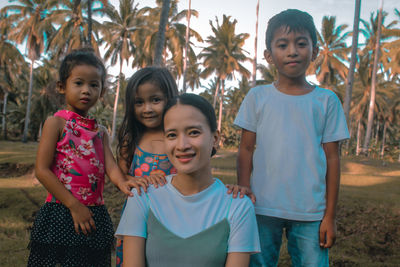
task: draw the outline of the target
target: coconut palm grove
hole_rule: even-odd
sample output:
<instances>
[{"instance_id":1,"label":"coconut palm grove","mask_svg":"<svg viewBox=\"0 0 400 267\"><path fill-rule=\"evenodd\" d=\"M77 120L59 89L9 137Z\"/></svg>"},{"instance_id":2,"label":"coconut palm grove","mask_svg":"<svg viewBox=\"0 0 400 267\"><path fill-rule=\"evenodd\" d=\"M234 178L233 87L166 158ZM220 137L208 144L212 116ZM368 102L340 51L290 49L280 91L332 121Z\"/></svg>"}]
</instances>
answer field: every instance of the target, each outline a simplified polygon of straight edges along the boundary
<instances>
[{"instance_id":1,"label":"coconut palm grove","mask_svg":"<svg viewBox=\"0 0 400 267\"><path fill-rule=\"evenodd\" d=\"M10 140L26 142L39 140L42 126L46 118L62 107L63 101L56 91L57 71L62 57L72 50L83 47L92 47L104 61L107 67L119 70L116 75L108 75L108 91L92 110L93 116L109 129L110 135L114 138L121 122L124 108L123 99L127 78L122 69L124 63L134 70L153 65L166 66L175 77L181 92L197 90L214 105L222 134L222 147L238 147L240 131L233 127L233 121L244 97L250 88L257 84L271 83L276 77L277 73L273 66L258 64L251 56L255 51L244 51L244 45L251 35L237 32L235 28L241 22L228 15L210 18L209 36L201 36L190 24L190 16L198 16L198 11L189 8L179 11L178 0L155 0L155 7L143 7L138 0L119 0L119 6L115 7L107 0L17 0L10 2L0 10L0 88L1 126L0 140ZM342 155L364 155L371 158L380 158L390 161L400 161L400 13L399 9L385 10L381 9L371 13L368 21L355 16L353 30L347 25L337 23L335 16L324 16L318 34L319 55L308 69L308 75L314 75L320 86L334 91L342 101L347 118L351 137L341 148ZM388 13L394 16L394 20L388 20ZM245 67L253 65L252 70Z\"/></svg>"}]
</instances>

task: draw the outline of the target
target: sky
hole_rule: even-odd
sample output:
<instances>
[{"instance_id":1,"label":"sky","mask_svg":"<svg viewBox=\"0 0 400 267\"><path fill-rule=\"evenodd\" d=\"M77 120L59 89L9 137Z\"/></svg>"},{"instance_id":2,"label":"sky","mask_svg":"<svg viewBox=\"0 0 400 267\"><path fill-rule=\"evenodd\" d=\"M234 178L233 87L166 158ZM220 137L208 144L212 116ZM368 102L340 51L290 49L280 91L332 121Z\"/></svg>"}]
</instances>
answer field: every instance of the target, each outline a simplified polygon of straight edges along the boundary
<instances>
[{"instance_id":1,"label":"sky","mask_svg":"<svg viewBox=\"0 0 400 267\"><path fill-rule=\"evenodd\" d=\"M284 10L291 8L299 9L308 12L313 16L317 29L320 30L323 16L336 16L336 25L343 24L348 24L347 30L352 31L353 27L353 23L355 0L260 0L258 36L257 48L258 54L257 59L258 63L267 64L263 57L263 52L265 48L265 33L268 20L274 15ZM199 14L198 18L192 17L190 27L195 30L205 39L212 34L211 27L209 23L210 19L216 25L215 21L216 17L221 21L224 14L237 20L236 29L236 34L249 32L250 36L246 41L244 49L249 52L248 56L254 58L254 46L256 15L256 8L257 0L191 0L191 8L197 10ZM377 12L382 0L361 0L361 19L369 21L371 12ZM390 22L397 19L394 14L394 8L400 9L400 5L398 0L383 0L383 10L389 13L386 19L386 23ZM135 0L139 8L147 6L152 7L156 6L156 0ZM189 0L180 0L178 4L179 10L187 9L189 4ZM133 71L130 66L125 65L124 70L126 77L130 76ZM9 0L0 0L0 8L8 4ZM109 0L117 8L119 0ZM117 68L110 68L111 74L117 74ZM200 42L198 51L200 51L202 46L207 44ZM249 62L246 66L250 71L253 70ZM361 35L359 41L363 42ZM181 21L186 24L186 19ZM351 38L347 39L351 42Z\"/></svg>"}]
</instances>

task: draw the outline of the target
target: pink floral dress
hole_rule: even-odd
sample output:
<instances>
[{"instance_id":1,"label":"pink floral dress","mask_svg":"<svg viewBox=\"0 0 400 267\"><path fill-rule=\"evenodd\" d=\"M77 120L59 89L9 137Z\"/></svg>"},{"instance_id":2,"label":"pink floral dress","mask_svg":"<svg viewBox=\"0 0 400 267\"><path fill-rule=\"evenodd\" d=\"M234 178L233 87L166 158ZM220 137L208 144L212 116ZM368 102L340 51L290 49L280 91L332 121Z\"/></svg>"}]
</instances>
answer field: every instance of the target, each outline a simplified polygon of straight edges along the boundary
<instances>
[{"instance_id":1,"label":"pink floral dress","mask_svg":"<svg viewBox=\"0 0 400 267\"><path fill-rule=\"evenodd\" d=\"M105 175L104 164L103 133L99 129L95 119L85 118L76 113L66 110L62 110L53 114L66 120L61 139L56 146L56 151L53 163L51 169L68 190L83 204L89 206L96 206L104 204L103 195L104 181ZM54 196L49 193L45 202L53 202L60 203Z\"/></svg>"}]
</instances>

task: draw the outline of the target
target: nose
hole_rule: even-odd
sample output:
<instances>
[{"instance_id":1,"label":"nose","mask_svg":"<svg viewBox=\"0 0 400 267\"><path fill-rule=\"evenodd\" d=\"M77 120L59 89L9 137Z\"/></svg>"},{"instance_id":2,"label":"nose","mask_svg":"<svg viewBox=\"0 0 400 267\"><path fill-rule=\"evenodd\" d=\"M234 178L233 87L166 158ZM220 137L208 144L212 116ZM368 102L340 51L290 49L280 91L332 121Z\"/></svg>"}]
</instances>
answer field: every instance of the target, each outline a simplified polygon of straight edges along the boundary
<instances>
[{"instance_id":1,"label":"nose","mask_svg":"<svg viewBox=\"0 0 400 267\"><path fill-rule=\"evenodd\" d=\"M186 149L190 148L190 144L187 136L183 134L182 134L178 136L177 141L177 148L178 150L183 151L188 150Z\"/></svg>"},{"instance_id":2,"label":"nose","mask_svg":"<svg viewBox=\"0 0 400 267\"><path fill-rule=\"evenodd\" d=\"M144 105L144 112L151 112L152 110L152 106L150 102L145 102Z\"/></svg>"},{"instance_id":3,"label":"nose","mask_svg":"<svg viewBox=\"0 0 400 267\"><path fill-rule=\"evenodd\" d=\"M84 84L86 85L82 86L82 93L85 94L89 94L90 93L90 89L88 84Z\"/></svg>"},{"instance_id":4,"label":"nose","mask_svg":"<svg viewBox=\"0 0 400 267\"><path fill-rule=\"evenodd\" d=\"M297 48L295 44L289 44L288 46L289 56L297 56L298 54Z\"/></svg>"}]
</instances>

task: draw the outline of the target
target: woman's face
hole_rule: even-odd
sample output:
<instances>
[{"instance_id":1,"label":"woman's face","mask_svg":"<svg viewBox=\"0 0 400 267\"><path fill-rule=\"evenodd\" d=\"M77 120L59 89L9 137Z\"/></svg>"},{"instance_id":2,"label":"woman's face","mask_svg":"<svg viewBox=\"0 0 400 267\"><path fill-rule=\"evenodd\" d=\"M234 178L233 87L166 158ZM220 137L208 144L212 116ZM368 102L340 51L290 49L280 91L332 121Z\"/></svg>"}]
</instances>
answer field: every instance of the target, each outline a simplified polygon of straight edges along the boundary
<instances>
[{"instance_id":1,"label":"woman's face","mask_svg":"<svg viewBox=\"0 0 400 267\"><path fill-rule=\"evenodd\" d=\"M168 157L172 164L177 169L178 173L183 173L191 175L198 175L205 174L210 172L210 164L212 148L217 146L219 138L218 132L212 133L206 118L201 111L194 107L189 105L177 104L169 109L165 115L164 120L164 134L165 146Z\"/></svg>"}]
</instances>

